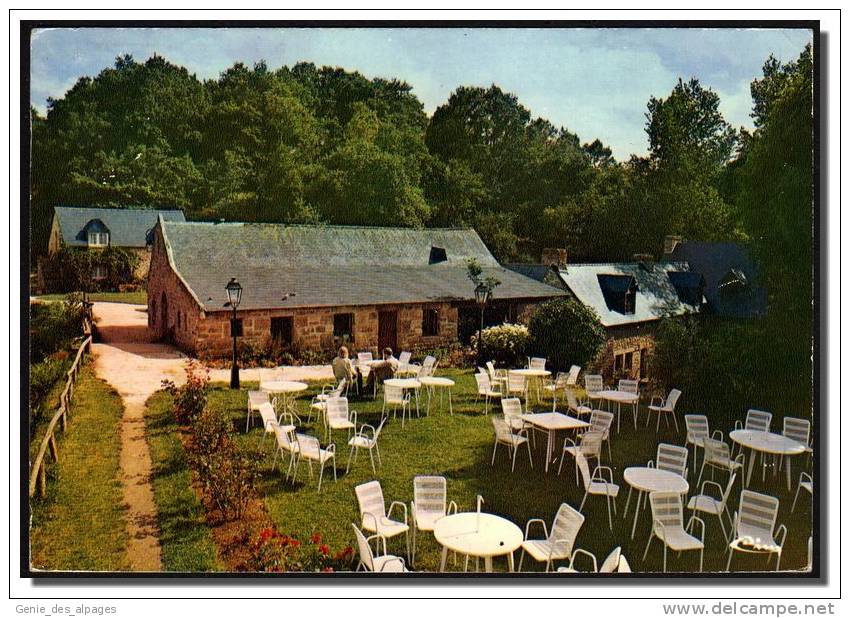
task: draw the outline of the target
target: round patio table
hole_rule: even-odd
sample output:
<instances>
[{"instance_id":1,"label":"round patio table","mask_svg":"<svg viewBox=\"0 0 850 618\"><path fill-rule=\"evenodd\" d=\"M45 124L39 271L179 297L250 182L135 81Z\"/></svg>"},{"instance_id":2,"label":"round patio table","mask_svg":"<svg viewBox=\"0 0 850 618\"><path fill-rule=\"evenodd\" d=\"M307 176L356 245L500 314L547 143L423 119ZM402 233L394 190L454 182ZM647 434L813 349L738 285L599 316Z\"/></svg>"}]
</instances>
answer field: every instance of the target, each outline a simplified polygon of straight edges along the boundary
<instances>
[{"instance_id":1,"label":"round patio table","mask_svg":"<svg viewBox=\"0 0 850 618\"><path fill-rule=\"evenodd\" d=\"M283 380L277 380L263 382L260 389L273 395L280 395L280 402L276 411L279 417L283 411L291 413L300 424L301 420L297 413L294 403L294 394L300 392L306 391L309 385L303 382Z\"/></svg>"},{"instance_id":2,"label":"round patio table","mask_svg":"<svg viewBox=\"0 0 850 618\"><path fill-rule=\"evenodd\" d=\"M633 406L634 410L633 416L635 429L637 429L637 406L639 399L639 394L632 393L624 391L610 389L595 392L595 396L610 402L617 404L617 431L619 434L620 428L620 419L621 405L625 403Z\"/></svg>"},{"instance_id":3,"label":"round patio table","mask_svg":"<svg viewBox=\"0 0 850 618\"><path fill-rule=\"evenodd\" d=\"M442 410L443 395L444 391L448 393L448 403L450 414L453 414L452 406L451 389L455 386L455 382L449 378L432 376L428 376L417 379L421 384L427 387L428 401L427 403L426 414L430 413L430 408L432 396L432 392L436 389L440 389L440 406Z\"/></svg>"},{"instance_id":4,"label":"round patio table","mask_svg":"<svg viewBox=\"0 0 850 618\"><path fill-rule=\"evenodd\" d=\"M543 369L522 368L518 369L510 369L508 373L512 374L525 376L526 378L535 380L536 386L536 400L539 404L540 398L540 381L544 378L551 376L551 371Z\"/></svg>"},{"instance_id":5,"label":"round patio table","mask_svg":"<svg viewBox=\"0 0 850 618\"><path fill-rule=\"evenodd\" d=\"M786 476L787 490L791 492L791 469L790 464L791 456L801 454L806 451L806 446L783 435L767 432L741 429L730 432L730 439L743 447L750 449L749 463L747 469L746 485L749 486L756 457L755 451L780 456L786 460Z\"/></svg>"},{"instance_id":6,"label":"round patio table","mask_svg":"<svg viewBox=\"0 0 850 618\"><path fill-rule=\"evenodd\" d=\"M415 400L417 415L419 411L419 390L421 389L422 383L418 378L392 378L384 381L384 386L388 385L402 388L404 390L413 390L415 395Z\"/></svg>"},{"instance_id":7,"label":"round patio table","mask_svg":"<svg viewBox=\"0 0 850 618\"><path fill-rule=\"evenodd\" d=\"M445 571L448 551L452 550L463 555L484 559L485 572L492 572L492 557L507 555L509 571L514 572L513 552L521 546L523 539L523 532L515 523L496 515L487 513L465 512L440 518L435 524L434 535L438 543L443 546L440 567L440 572Z\"/></svg>"},{"instance_id":8,"label":"round patio table","mask_svg":"<svg viewBox=\"0 0 850 618\"><path fill-rule=\"evenodd\" d=\"M633 488L638 492L635 508L635 513L631 535L633 540L638 516L641 509L641 497L645 506L647 494L653 492L669 492L684 495L689 491L689 484L682 476L669 471L646 467L629 467L624 470L623 478L630 486L623 517L626 518Z\"/></svg>"}]
</instances>

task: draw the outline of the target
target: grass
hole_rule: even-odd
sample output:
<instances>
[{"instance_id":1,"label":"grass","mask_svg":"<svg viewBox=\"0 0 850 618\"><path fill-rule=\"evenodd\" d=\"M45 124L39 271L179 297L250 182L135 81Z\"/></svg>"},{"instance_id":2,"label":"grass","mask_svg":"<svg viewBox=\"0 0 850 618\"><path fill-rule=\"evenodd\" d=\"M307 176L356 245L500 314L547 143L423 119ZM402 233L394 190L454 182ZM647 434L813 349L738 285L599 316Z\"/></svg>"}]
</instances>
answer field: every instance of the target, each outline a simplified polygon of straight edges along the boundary
<instances>
[{"instance_id":1,"label":"grass","mask_svg":"<svg viewBox=\"0 0 850 618\"><path fill-rule=\"evenodd\" d=\"M77 383L67 430L58 434L59 463L48 463L48 490L45 498L32 500L31 562L34 569L53 570L115 571L128 569L127 544L128 540L119 475L119 427L123 409L120 397L104 382L95 377L91 365L83 368Z\"/></svg>"},{"instance_id":2,"label":"grass","mask_svg":"<svg viewBox=\"0 0 850 618\"><path fill-rule=\"evenodd\" d=\"M45 396L39 402L31 402L31 408L35 405L36 413L31 417L30 438L30 448L29 453L31 461L36 456L39 449L47 428L52 418L58 410L61 396L67 382L67 371L70 367L73 359L69 358L65 363L64 371L62 375L51 387Z\"/></svg>"},{"instance_id":3,"label":"grass","mask_svg":"<svg viewBox=\"0 0 850 618\"><path fill-rule=\"evenodd\" d=\"M90 293L87 295L89 300L95 302L110 302L143 305L147 305L147 295L145 290L139 290L134 292L100 292ZM47 294L37 296L38 299L48 301L61 301L66 299L66 294Z\"/></svg>"},{"instance_id":4,"label":"grass","mask_svg":"<svg viewBox=\"0 0 850 618\"><path fill-rule=\"evenodd\" d=\"M523 529L529 518L538 517L550 522L562 501L578 508L584 493L577 485L569 456L561 476L554 465L546 476L542 469L545 436L537 435L532 470L525 453L519 453L513 474L506 452L501 446L494 467L489 464L494 441L491 420L482 414L483 403L476 402L472 372L449 370L440 373L454 379L454 415L438 408L401 428L400 421L390 420L379 438L383 464L378 473L387 503L395 499L409 505L412 498L412 478L419 474L440 474L448 479L448 498L457 502L461 510L474 510L476 494L485 497L484 510L507 517ZM269 463L259 488L270 514L281 532L305 538L314 530L321 533L334 551L354 542L351 523L359 520L354 486L374 478L366 453L362 453L348 475L345 471L348 452L345 433L336 432L338 482L326 473L321 494L316 492L316 479L310 479L304 464L294 485L284 481L282 472L271 469L272 440L257 425L245 435L245 393L216 385L210 396L210 404L231 416L239 440L249 448L261 449ZM613 461L602 461L613 468L615 481L622 487L613 532L609 530L604 498L591 496L584 507L585 521L576 545L594 553L600 562L615 546L621 546L635 571L662 571L661 543L653 542L646 562L641 559L650 529L648 504L640 516L634 540L630 539L634 497L626 520L622 517L628 488L623 489L622 469L654 459L658 441L684 444L684 428L679 434L663 426L657 436L654 424L646 428L646 411L642 410L637 431L631 424L631 416L624 413L621 433L612 435ZM769 477L764 485L754 473L753 489L778 496L782 504L778 520L790 530L782 559L782 569L802 568L806 561L806 541L811 532L811 501L802 497L794 514L789 512L794 493L786 493L783 480ZM725 569L724 545L716 518L706 517L705 571ZM419 533L416 570L437 571L441 549L431 534ZM377 424L381 413L381 401L353 400L350 406L358 412L358 423ZM670 551L667 571L698 571L698 552L685 553L679 558ZM765 570L766 560L735 556L733 570ZM404 541L397 538L390 541L389 552L404 555ZM737 507L740 487L737 482L729 501L733 512ZM301 411L306 411L314 386L298 402ZM301 429L323 439L322 429L314 424ZM524 570L542 570L543 565L525 559ZM494 569L506 569L506 559L495 559ZM795 477L800 471L798 462L794 468ZM697 476L689 472L692 485Z\"/></svg>"},{"instance_id":5,"label":"grass","mask_svg":"<svg viewBox=\"0 0 850 618\"><path fill-rule=\"evenodd\" d=\"M222 566L217 557L216 547L209 529L204 522L204 509L191 486L191 472L187 465L171 407L171 398L161 390L148 400L145 413L145 429L153 465L153 487L161 535L160 539L163 567L166 571L187 572L204 572L221 570Z\"/></svg>"}]
</instances>

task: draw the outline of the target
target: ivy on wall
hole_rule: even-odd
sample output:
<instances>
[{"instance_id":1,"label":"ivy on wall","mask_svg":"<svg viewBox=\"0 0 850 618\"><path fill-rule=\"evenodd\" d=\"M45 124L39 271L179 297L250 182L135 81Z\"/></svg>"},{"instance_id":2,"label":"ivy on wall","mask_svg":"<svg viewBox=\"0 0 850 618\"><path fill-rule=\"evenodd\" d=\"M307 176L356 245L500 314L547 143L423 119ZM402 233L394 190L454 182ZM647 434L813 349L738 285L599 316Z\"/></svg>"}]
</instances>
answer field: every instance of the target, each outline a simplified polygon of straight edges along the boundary
<instances>
[{"instance_id":1,"label":"ivy on wall","mask_svg":"<svg viewBox=\"0 0 850 618\"><path fill-rule=\"evenodd\" d=\"M55 254L46 258L42 263L42 272L48 292L88 291L101 291L116 290L120 284L136 283L135 272L140 260L139 256L134 252L125 248L109 246L103 249L94 250L76 247L63 247ZM102 267L103 278L93 279L98 267Z\"/></svg>"}]
</instances>

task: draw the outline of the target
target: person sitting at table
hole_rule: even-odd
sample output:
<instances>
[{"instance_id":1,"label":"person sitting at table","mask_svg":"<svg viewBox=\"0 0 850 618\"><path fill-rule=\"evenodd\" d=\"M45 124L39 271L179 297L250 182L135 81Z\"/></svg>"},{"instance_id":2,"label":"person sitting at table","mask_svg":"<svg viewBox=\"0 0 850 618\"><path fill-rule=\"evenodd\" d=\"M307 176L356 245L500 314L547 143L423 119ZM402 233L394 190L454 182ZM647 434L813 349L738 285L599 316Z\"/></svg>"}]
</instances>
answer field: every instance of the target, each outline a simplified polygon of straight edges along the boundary
<instances>
[{"instance_id":1,"label":"person sitting at table","mask_svg":"<svg viewBox=\"0 0 850 618\"><path fill-rule=\"evenodd\" d=\"M362 376L359 369L355 368L350 359L347 347L340 346L337 357L332 360L332 367L335 379L339 382L344 379L348 381L349 384L356 380L358 392L362 392L363 383L362 382Z\"/></svg>"},{"instance_id":2,"label":"person sitting at table","mask_svg":"<svg viewBox=\"0 0 850 618\"><path fill-rule=\"evenodd\" d=\"M371 363L371 370L367 378L366 388L367 392L371 389L373 393L376 392L377 384L383 383L386 379L392 378L399 365L399 361L394 357L392 349L388 347L383 350L382 359L383 360Z\"/></svg>"}]
</instances>

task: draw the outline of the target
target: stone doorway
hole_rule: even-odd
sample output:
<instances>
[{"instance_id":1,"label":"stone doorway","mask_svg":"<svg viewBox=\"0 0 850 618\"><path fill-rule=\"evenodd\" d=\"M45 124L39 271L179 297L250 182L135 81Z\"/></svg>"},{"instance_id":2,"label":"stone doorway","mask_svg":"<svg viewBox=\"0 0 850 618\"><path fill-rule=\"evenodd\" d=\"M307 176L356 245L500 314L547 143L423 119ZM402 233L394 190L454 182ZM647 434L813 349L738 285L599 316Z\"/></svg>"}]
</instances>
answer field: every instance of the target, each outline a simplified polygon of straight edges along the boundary
<instances>
[{"instance_id":1,"label":"stone doorway","mask_svg":"<svg viewBox=\"0 0 850 618\"><path fill-rule=\"evenodd\" d=\"M389 347L393 350L394 354L398 354L397 339L397 331L398 311L378 311L378 343L379 353L385 348Z\"/></svg>"}]
</instances>

